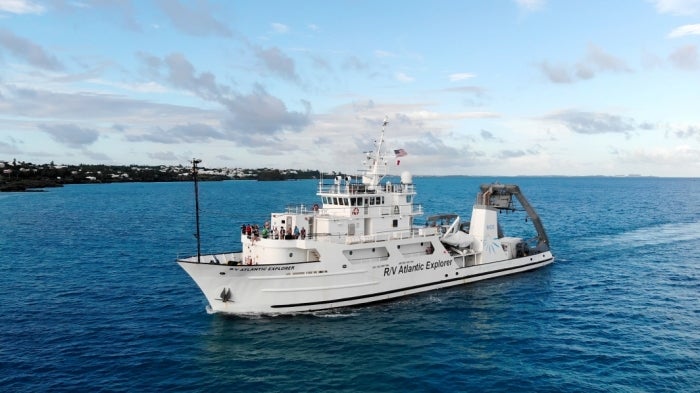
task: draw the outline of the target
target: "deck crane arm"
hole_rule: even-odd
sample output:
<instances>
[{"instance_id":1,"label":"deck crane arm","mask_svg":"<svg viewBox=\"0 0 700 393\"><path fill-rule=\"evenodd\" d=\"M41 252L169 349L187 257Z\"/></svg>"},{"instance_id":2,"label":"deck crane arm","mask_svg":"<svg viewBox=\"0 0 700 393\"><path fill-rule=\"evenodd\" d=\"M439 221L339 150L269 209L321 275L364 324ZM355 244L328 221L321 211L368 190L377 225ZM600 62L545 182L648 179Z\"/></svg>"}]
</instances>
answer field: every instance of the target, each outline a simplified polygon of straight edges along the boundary
<instances>
[{"instance_id":1,"label":"deck crane arm","mask_svg":"<svg viewBox=\"0 0 700 393\"><path fill-rule=\"evenodd\" d=\"M477 203L493 207L502 210L513 210L512 200L512 196L515 196L533 223L538 235L538 240L537 249L541 251L549 250L549 240L544 227L538 214L525 197L518 186L513 184L506 184L492 183L481 185Z\"/></svg>"}]
</instances>

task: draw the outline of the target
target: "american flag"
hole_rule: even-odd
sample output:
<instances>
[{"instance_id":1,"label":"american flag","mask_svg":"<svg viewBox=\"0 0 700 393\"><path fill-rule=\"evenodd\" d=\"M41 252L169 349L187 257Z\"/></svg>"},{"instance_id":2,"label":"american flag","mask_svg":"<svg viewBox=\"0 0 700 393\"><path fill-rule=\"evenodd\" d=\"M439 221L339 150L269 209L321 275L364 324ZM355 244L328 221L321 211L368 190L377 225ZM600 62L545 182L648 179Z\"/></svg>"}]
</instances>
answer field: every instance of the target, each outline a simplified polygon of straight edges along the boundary
<instances>
[{"instance_id":1,"label":"american flag","mask_svg":"<svg viewBox=\"0 0 700 393\"><path fill-rule=\"evenodd\" d=\"M402 157L407 155L407 152L403 149L395 149L394 152L396 157Z\"/></svg>"}]
</instances>

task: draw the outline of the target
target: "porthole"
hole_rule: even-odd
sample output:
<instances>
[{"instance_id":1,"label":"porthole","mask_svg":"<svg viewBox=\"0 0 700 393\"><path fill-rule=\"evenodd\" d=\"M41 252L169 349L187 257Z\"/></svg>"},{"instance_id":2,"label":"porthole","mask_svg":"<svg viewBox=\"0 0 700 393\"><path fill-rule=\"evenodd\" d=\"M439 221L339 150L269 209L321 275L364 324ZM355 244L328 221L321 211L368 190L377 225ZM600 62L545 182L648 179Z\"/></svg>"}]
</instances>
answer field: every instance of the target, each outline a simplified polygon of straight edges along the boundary
<instances>
[{"instance_id":1,"label":"porthole","mask_svg":"<svg viewBox=\"0 0 700 393\"><path fill-rule=\"evenodd\" d=\"M352 255L353 253L353 252L351 249L349 252L349 255Z\"/></svg>"},{"instance_id":2,"label":"porthole","mask_svg":"<svg viewBox=\"0 0 700 393\"><path fill-rule=\"evenodd\" d=\"M290 252L289 255L290 258L293 257L293 253Z\"/></svg>"}]
</instances>

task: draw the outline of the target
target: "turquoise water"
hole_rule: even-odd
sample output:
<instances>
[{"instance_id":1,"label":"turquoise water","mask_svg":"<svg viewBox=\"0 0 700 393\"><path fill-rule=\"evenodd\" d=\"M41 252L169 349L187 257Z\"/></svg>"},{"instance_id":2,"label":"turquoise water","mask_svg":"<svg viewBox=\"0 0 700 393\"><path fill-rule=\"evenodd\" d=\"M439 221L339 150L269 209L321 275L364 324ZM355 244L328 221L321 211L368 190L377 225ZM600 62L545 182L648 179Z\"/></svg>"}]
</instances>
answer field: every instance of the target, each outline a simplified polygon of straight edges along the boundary
<instances>
[{"instance_id":1,"label":"turquoise water","mask_svg":"<svg viewBox=\"0 0 700 393\"><path fill-rule=\"evenodd\" d=\"M195 254L192 186L186 183L75 185L40 193L0 194L0 385L5 392L68 391L320 391L397 392L402 391L675 392L700 390L700 179L614 178L446 178L416 178L418 200L428 214L454 211L468 217L480 182L517 182L543 219L557 262L536 271L418 295L391 302L319 314L279 317L229 317L206 314L204 296L174 261L175 257ZM281 211L288 203L315 203L315 181L279 182L232 181L200 184L203 251L235 251L240 224L265 222L270 211ZM525 223L504 215L506 234L519 234L509 228L526 228Z\"/></svg>"}]
</instances>

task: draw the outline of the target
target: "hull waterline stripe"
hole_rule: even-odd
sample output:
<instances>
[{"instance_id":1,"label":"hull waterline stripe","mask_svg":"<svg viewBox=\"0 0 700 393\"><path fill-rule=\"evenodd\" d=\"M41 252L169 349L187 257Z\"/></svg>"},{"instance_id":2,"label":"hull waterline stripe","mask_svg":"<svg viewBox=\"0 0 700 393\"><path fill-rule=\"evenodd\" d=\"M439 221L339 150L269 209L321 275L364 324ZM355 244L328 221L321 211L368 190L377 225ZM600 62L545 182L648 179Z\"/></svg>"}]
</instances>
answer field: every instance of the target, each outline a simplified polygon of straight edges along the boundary
<instances>
[{"instance_id":1,"label":"hull waterline stripe","mask_svg":"<svg viewBox=\"0 0 700 393\"><path fill-rule=\"evenodd\" d=\"M440 285L456 281L498 273L511 270L516 270L535 265L547 264L553 261L553 257L545 260L533 262L523 265L486 272L474 274L456 278L407 287L371 294L330 300L300 303L276 305L272 305L271 308L283 308L309 306L344 302L381 296L398 292L433 286Z\"/></svg>"}]
</instances>

